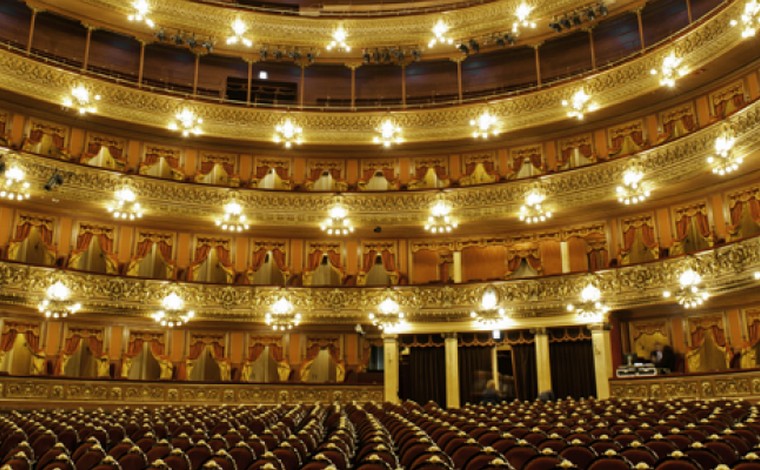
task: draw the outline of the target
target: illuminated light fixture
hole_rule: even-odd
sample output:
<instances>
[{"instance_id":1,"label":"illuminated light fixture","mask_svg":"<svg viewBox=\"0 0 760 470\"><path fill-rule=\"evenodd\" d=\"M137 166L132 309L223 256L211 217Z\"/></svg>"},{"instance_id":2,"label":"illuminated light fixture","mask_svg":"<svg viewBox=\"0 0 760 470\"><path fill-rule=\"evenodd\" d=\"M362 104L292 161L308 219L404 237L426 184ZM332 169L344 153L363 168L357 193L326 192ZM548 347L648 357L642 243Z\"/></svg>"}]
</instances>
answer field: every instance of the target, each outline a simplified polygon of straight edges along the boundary
<instances>
[{"instance_id":1,"label":"illuminated light fixture","mask_svg":"<svg viewBox=\"0 0 760 470\"><path fill-rule=\"evenodd\" d=\"M169 123L168 128L173 131L180 131L183 137L189 137L191 134L196 136L202 134L201 124L203 123L203 119L195 115L193 111L187 108L182 108L175 116L174 120Z\"/></svg>"},{"instance_id":2,"label":"illuminated light fixture","mask_svg":"<svg viewBox=\"0 0 760 470\"><path fill-rule=\"evenodd\" d=\"M492 115L486 110L475 119L470 120L470 126L474 128L472 135L475 138L481 138L486 139L490 136L497 136L499 132L498 126L499 122L497 117Z\"/></svg>"},{"instance_id":3,"label":"illuminated light fixture","mask_svg":"<svg viewBox=\"0 0 760 470\"><path fill-rule=\"evenodd\" d=\"M329 51L336 49L340 51L349 52L351 51L351 47L347 45L346 41L348 37L347 31L340 25L332 34L332 41L327 45L326 49Z\"/></svg>"},{"instance_id":4,"label":"illuminated light fixture","mask_svg":"<svg viewBox=\"0 0 760 470\"><path fill-rule=\"evenodd\" d=\"M278 143L282 143L286 149L292 148L293 144L301 145L303 141L303 129L295 124L290 118L285 118L283 122L275 126L275 132L273 136L273 142Z\"/></svg>"},{"instance_id":5,"label":"illuminated light fixture","mask_svg":"<svg viewBox=\"0 0 760 470\"><path fill-rule=\"evenodd\" d=\"M736 171L743 162L743 156L739 155L733 150L735 145L736 140L733 131L730 126L725 125L722 134L715 139L715 154L707 158L708 163L712 168L712 173L722 176Z\"/></svg>"},{"instance_id":6,"label":"illuminated light fixture","mask_svg":"<svg viewBox=\"0 0 760 470\"><path fill-rule=\"evenodd\" d=\"M378 313L369 313L369 318L373 325L386 332L397 330L404 324L405 318L404 313L400 311L400 307L398 303L389 296L388 296L378 305Z\"/></svg>"},{"instance_id":7,"label":"illuminated light fixture","mask_svg":"<svg viewBox=\"0 0 760 470\"><path fill-rule=\"evenodd\" d=\"M451 217L452 205L441 197L433 205L430 209L430 214L424 227L425 230L434 234L450 233L458 227L458 222Z\"/></svg>"},{"instance_id":8,"label":"illuminated light fixture","mask_svg":"<svg viewBox=\"0 0 760 470\"><path fill-rule=\"evenodd\" d=\"M57 281L47 288L45 299L38 304L38 311L44 314L46 318L51 318L55 319L64 318L77 312L81 309L81 304L70 302L71 290L64 284L60 281Z\"/></svg>"},{"instance_id":9,"label":"illuminated light fixture","mask_svg":"<svg viewBox=\"0 0 760 470\"><path fill-rule=\"evenodd\" d=\"M683 59L675 55L675 52L672 52L664 58L660 70L654 68L650 70L651 75L660 75L660 86L674 87L677 79L685 76L688 72L688 68L682 65Z\"/></svg>"},{"instance_id":10,"label":"illuminated light fixture","mask_svg":"<svg viewBox=\"0 0 760 470\"><path fill-rule=\"evenodd\" d=\"M703 304L709 297L709 293L700 287L702 280L701 276L697 272L692 269L687 269L680 274L679 281L680 289L674 294L667 290L663 292L663 298L669 298L674 297L678 303L688 309L695 308Z\"/></svg>"},{"instance_id":11,"label":"illuminated light fixture","mask_svg":"<svg viewBox=\"0 0 760 470\"><path fill-rule=\"evenodd\" d=\"M349 215L348 210L342 204L339 199L328 211L328 217L324 220L320 226L321 230L328 235L340 236L344 236L354 232L354 228L348 216Z\"/></svg>"},{"instance_id":12,"label":"illuminated light fixture","mask_svg":"<svg viewBox=\"0 0 760 470\"><path fill-rule=\"evenodd\" d=\"M647 188L645 183L643 183L643 173L637 168L633 167L626 170L623 174L623 184L617 187L616 189L618 201L626 205L636 204L644 201L651 195L651 191Z\"/></svg>"},{"instance_id":13,"label":"illuminated light fixture","mask_svg":"<svg viewBox=\"0 0 760 470\"><path fill-rule=\"evenodd\" d=\"M543 203L546 197L539 189L535 188L528 192L525 197L525 203L520 207L519 218L520 220L529 224L543 222L552 217L552 212L547 210L543 207Z\"/></svg>"},{"instance_id":14,"label":"illuminated light fixture","mask_svg":"<svg viewBox=\"0 0 760 470\"><path fill-rule=\"evenodd\" d=\"M25 172L19 167L12 163L8 165L3 174L2 180L2 186L0 186L0 197L11 200L15 200L20 201L30 199L30 183L25 180Z\"/></svg>"},{"instance_id":15,"label":"illuminated light fixture","mask_svg":"<svg viewBox=\"0 0 760 470\"><path fill-rule=\"evenodd\" d=\"M134 12L129 15L127 20L137 22L143 22L151 28L154 28L155 24L148 16L150 12L150 5L147 0L135 0L132 4L133 9L134 7Z\"/></svg>"},{"instance_id":16,"label":"illuminated light fixture","mask_svg":"<svg viewBox=\"0 0 760 470\"><path fill-rule=\"evenodd\" d=\"M760 3L755 0L749 0L745 5L745 7L739 21L735 20L730 21L731 26L737 26L741 21L742 29L742 37L745 38L754 37L760 27Z\"/></svg>"},{"instance_id":17,"label":"illuminated light fixture","mask_svg":"<svg viewBox=\"0 0 760 470\"><path fill-rule=\"evenodd\" d=\"M531 28L536 28L536 23L528 18L533 9L533 7L525 3L521 3L517 8L515 12L515 16L517 17L517 21L514 22L512 26L512 32L516 34L519 32L520 27Z\"/></svg>"},{"instance_id":18,"label":"illuminated light fixture","mask_svg":"<svg viewBox=\"0 0 760 470\"><path fill-rule=\"evenodd\" d=\"M380 135L374 137L373 142L377 144L381 144L387 148L394 144L399 144L403 142L402 129L393 123L390 119L385 119L376 130Z\"/></svg>"},{"instance_id":19,"label":"illuminated light fixture","mask_svg":"<svg viewBox=\"0 0 760 470\"><path fill-rule=\"evenodd\" d=\"M153 319L162 326L170 328L181 326L190 321L195 315L195 311L185 309L185 304L183 299L177 294L173 292L163 298L162 303L163 309L157 311L152 314Z\"/></svg>"},{"instance_id":20,"label":"illuminated light fixture","mask_svg":"<svg viewBox=\"0 0 760 470\"><path fill-rule=\"evenodd\" d=\"M244 36L249 27L239 18L237 18L232 22L231 27L234 34L226 39L226 45L235 45L240 43L247 47L252 47L253 43L252 40Z\"/></svg>"},{"instance_id":21,"label":"illuminated light fixture","mask_svg":"<svg viewBox=\"0 0 760 470\"><path fill-rule=\"evenodd\" d=\"M573 94L570 100L562 100L562 107L569 108L567 111L567 117L576 118L580 120L584 119L585 114L597 110L599 107L597 103L591 101L592 97L586 93L584 89L580 89Z\"/></svg>"},{"instance_id":22,"label":"illuminated light fixture","mask_svg":"<svg viewBox=\"0 0 760 470\"><path fill-rule=\"evenodd\" d=\"M571 304L567 304L567 311L576 313L581 319L591 322L603 322L606 314L610 308L601 302L601 291L594 284L588 283L581 292L580 301L577 305Z\"/></svg>"},{"instance_id":23,"label":"illuminated light fixture","mask_svg":"<svg viewBox=\"0 0 760 470\"><path fill-rule=\"evenodd\" d=\"M430 40L428 44L428 48L432 48L438 44L442 44L453 45L453 38L446 36L449 30L449 26L440 18L433 27L432 30L434 37Z\"/></svg>"},{"instance_id":24,"label":"illuminated light fixture","mask_svg":"<svg viewBox=\"0 0 760 470\"><path fill-rule=\"evenodd\" d=\"M93 113L97 111L97 107L93 103L102 99L99 94L92 95L89 89L82 85L78 85L73 87L69 95L64 97L62 103L64 107L76 110L80 115L84 115L88 113Z\"/></svg>"},{"instance_id":25,"label":"illuminated light fixture","mask_svg":"<svg viewBox=\"0 0 760 470\"><path fill-rule=\"evenodd\" d=\"M470 316L476 324L497 331L499 327L503 326L507 318L506 310L503 307L499 306L498 297L496 293L493 289L489 288L483 294L480 305L480 309L477 311L474 310L470 312Z\"/></svg>"},{"instance_id":26,"label":"illuminated light fixture","mask_svg":"<svg viewBox=\"0 0 760 470\"><path fill-rule=\"evenodd\" d=\"M137 197L134 191L130 188L125 186L115 191L114 195L114 199L107 208L108 212L112 214L114 218L126 220L133 220L142 218L143 214L143 210L139 202L137 202Z\"/></svg>"},{"instance_id":27,"label":"illuminated light fixture","mask_svg":"<svg viewBox=\"0 0 760 470\"><path fill-rule=\"evenodd\" d=\"M265 320L266 324L271 327L276 331L283 331L290 330L299 325L302 317L300 313L294 313L294 305L286 298L281 296L271 307L269 312L266 313Z\"/></svg>"},{"instance_id":28,"label":"illuminated light fixture","mask_svg":"<svg viewBox=\"0 0 760 470\"><path fill-rule=\"evenodd\" d=\"M250 228L247 217L243 212L243 206L233 197L224 207L224 215L217 219L215 222L217 226L226 231L241 232Z\"/></svg>"},{"instance_id":29,"label":"illuminated light fixture","mask_svg":"<svg viewBox=\"0 0 760 470\"><path fill-rule=\"evenodd\" d=\"M760 280L760 271L755 271L753 274L754 279L756 280Z\"/></svg>"}]
</instances>

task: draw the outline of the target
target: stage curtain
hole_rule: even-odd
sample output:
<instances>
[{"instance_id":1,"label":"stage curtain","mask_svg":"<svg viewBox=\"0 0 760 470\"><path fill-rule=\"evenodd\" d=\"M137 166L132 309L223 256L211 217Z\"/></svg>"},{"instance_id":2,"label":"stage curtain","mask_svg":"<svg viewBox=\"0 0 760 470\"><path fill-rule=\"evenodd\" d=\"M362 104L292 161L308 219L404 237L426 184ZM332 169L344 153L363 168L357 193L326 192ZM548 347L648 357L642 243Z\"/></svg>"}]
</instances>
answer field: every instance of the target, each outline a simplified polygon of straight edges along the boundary
<instances>
[{"instance_id":1,"label":"stage curtain","mask_svg":"<svg viewBox=\"0 0 760 470\"><path fill-rule=\"evenodd\" d=\"M419 404L424 404L431 400L442 406L446 405L445 376L445 353L443 347L431 347L429 348L410 348L409 363L409 373L411 380L408 389L409 396L403 398L414 400Z\"/></svg>"},{"instance_id":2,"label":"stage curtain","mask_svg":"<svg viewBox=\"0 0 760 470\"><path fill-rule=\"evenodd\" d=\"M483 391L474 389L476 381L476 373L479 371L487 371L491 376L492 366L491 357L492 351L492 347L458 347L458 355L460 404L463 405L468 402L473 403L477 402L475 395Z\"/></svg>"},{"instance_id":3,"label":"stage curtain","mask_svg":"<svg viewBox=\"0 0 760 470\"><path fill-rule=\"evenodd\" d=\"M550 360L553 392L557 398L571 397L576 398L596 396L596 389L593 352L591 340L550 342Z\"/></svg>"},{"instance_id":4,"label":"stage curtain","mask_svg":"<svg viewBox=\"0 0 760 470\"><path fill-rule=\"evenodd\" d=\"M521 400L534 400L538 395L536 360L535 346L533 342L526 344L516 344L512 345L512 350L514 365L515 367L514 372L516 383L516 388L517 398Z\"/></svg>"}]
</instances>

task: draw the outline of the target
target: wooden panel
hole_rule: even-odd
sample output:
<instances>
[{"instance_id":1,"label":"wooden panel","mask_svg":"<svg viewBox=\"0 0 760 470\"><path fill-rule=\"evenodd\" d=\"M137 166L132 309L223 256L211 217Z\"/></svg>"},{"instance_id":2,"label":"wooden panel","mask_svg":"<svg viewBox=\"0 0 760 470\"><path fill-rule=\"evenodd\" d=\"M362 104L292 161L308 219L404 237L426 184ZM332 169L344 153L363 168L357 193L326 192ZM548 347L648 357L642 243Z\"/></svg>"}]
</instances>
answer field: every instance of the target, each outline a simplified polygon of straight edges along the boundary
<instances>
[{"instance_id":1,"label":"wooden panel","mask_svg":"<svg viewBox=\"0 0 760 470\"><path fill-rule=\"evenodd\" d=\"M639 36L637 18L634 13L626 13L618 17L610 19L599 24L594 30L594 43L596 58L596 65L599 67L622 58L634 52L638 51L641 47Z\"/></svg>"}]
</instances>

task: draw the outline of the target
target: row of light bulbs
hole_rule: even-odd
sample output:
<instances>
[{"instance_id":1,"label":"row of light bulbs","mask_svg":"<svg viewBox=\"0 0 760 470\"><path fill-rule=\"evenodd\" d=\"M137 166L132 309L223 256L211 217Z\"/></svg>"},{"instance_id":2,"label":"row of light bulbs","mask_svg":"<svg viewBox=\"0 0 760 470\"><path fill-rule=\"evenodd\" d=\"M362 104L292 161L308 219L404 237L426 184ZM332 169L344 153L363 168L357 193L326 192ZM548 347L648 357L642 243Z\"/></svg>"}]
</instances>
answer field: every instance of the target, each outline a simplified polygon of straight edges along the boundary
<instances>
[{"instance_id":1,"label":"row of light bulbs","mask_svg":"<svg viewBox=\"0 0 760 470\"><path fill-rule=\"evenodd\" d=\"M83 115L97 112L96 102L102 97L81 84L72 88L69 94L63 97L62 103L65 108L73 109ZM202 134L203 118L197 115L192 109L186 107L179 110L168 123L168 129L179 133L184 137L197 136ZM584 119L586 114L598 110L599 106L585 89L580 88L569 98L561 102L569 118ZM288 149L303 143L304 129L289 117L285 117L282 121L275 125L272 140ZM673 87L677 79L688 73L688 69L682 65L682 60L672 51L663 61L660 69L652 69L650 74L660 76L660 85ZM472 130L471 135L475 138L487 139L491 136L497 136L502 131L500 118L486 110L468 122ZM404 142L403 129L391 119L387 118L382 121L379 126L374 129L376 134L373 138L373 142L387 148Z\"/></svg>"},{"instance_id":2,"label":"row of light bulbs","mask_svg":"<svg viewBox=\"0 0 760 470\"><path fill-rule=\"evenodd\" d=\"M231 33L226 39L226 44L230 46L236 46L240 45L249 48L255 44L248 34L250 27L238 16L230 24ZM151 12L151 6L148 0L133 0L132 5L133 10L128 16L128 21L142 23L152 29L156 26L154 21L150 18ZM438 45L454 45L454 39L448 35L450 27L443 19L438 19L431 29L432 36L428 43L428 48L432 48ZM537 23L529 17L534 7L522 2L515 10L515 19L511 27L512 33L518 35L520 28L535 28ZM328 51L339 51L348 53L352 50L351 46L347 43L349 34L343 25L339 25L332 31L330 39L324 48Z\"/></svg>"},{"instance_id":3,"label":"row of light bulbs","mask_svg":"<svg viewBox=\"0 0 760 470\"><path fill-rule=\"evenodd\" d=\"M707 160L712 172L718 175L724 175L735 171L743 161L743 156L734 150L736 140L733 130L729 124L725 124L720 135L715 139L715 152ZM644 201L651 196L652 187L644 179L644 172L638 162L634 162L622 174L623 183L615 188L618 202L627 205L637 204ZM18 201L30 199L30 185L22 168L14 161L6 162L6 168L0 179L0 198ZM114 199L105 207L116 219L134 221L143 217L144 209L138 200L138 196L127 182L114 191ZM424 229L433 234L449 234L458 227L458 220L454 217L452 205L441 192L430 208ZM537 183L525 193L524 202L517 215L520 220L528 224L542 223L553 217L553 213L545 204L547 196ZM345 236L354 232L354 227L350 219L349 210L344 206L342 196L336 196L327 216L320 225L323 232L331 236ZM237 193L233 191L223 207L223 212L215 221L216 225L225 231L242 232L250 228L250 223L245 213L245 209L237 198Z\"/></svg>"},{"instance_id":4,"label":"row of light bulbs","mask_svg":"<svg viewBox=\"0 0 760 470\"><path fill-rule=\"evenodd\" d=\"M507 308L501 303L497 293L493 287L489 287L483 292L479 307L471 311L469 316L477 327L495 330L505 329L510 326ZM588 282L581 291L578 302L566 304L566 310L577 315L580 321L587 323L601 323L606 321L611 308L602 302L602 291L592 282ZM689 267L681 272L678 279L678 289L674 292L667 290L663 292L663 298L668 299L673 298L685 308L692 309L701 306L710 296L708 291L702 287L702 278L698 272ZM64 283L58 280L47 288L45 296L38 305L38 309L47 318L58 319L65 318L78 312L82 307L81 303L71 300L72 292ZM162 298L162 308L152 313L151 317L162 326L170 328L184 325L195 317L195 311L185 307L185 302L175 291ZM368 314L368 318L370 322L384 332L395 332L405 327L406 317L395 298L391 289L375 311ZM302 322L303 317L286 295L281 295L270 307L265 316L265 323L276 331L290 331ZM755 281L760 280L760 272L753 273Z\"/></svg>"},{"instance_id":5,"label":"row of light bulbs","mask_svg":"<svg viewBox=\"0 0 760 470\"><path fill-rule=\"evenodd\" d=\"M739 19L730 20L731 27L741 25L743 38L754 37L760 27L760 3L756 0L748 0ZM661 71L652 70L652 74L661 74L661 85L673 87L676 78L685 74L686 70L681 65L681 59L672 54L665 58ZM226 38L226 44L232 46L241 45L249 48L253 46L253 40L247 36L250 27L239 17L233 20L230 26L232 33ZM517 35L521 28L535 29L537 23L530 17L534 7L526 3L520 3L514 13L514 20L511 26L512 34ZM431 28L432 36L428 42L428 48L432 48L438 45L455 45L455 39L449 35L450 27L441 17ZM129 21L144 23L150 28L156 27L154 21L150 18L151 6L148 0L133 0L132 5L133 10L128 16ZM348 31L342 25L338 25L333 31L330 39L324 48L328 51L338 50L348 53L352 50L351 46L347 43L349 35Z\"/></svg>"}]
</instances>

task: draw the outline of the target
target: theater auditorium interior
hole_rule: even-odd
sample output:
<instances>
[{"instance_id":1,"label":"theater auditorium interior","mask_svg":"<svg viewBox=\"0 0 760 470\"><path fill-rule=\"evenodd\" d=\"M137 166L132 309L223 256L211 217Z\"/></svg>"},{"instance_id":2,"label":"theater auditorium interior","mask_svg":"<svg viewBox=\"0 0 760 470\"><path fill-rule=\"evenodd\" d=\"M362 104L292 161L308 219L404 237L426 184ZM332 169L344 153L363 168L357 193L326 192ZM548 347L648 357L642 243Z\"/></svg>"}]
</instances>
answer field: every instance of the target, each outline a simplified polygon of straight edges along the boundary
<instances>
[{"instance_id":1,"label":"theater auditorium interior","mask_svg":"<svg viewBox=\"0 0 760 470\"><path fill-rule=\"evenodd\" d=\"M751 0L1 0L0 5L0 470L593 469L760 470L760 57L760 2Z\"/></svg>"}]
</instances>

